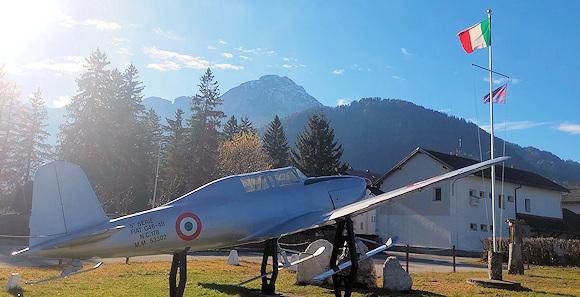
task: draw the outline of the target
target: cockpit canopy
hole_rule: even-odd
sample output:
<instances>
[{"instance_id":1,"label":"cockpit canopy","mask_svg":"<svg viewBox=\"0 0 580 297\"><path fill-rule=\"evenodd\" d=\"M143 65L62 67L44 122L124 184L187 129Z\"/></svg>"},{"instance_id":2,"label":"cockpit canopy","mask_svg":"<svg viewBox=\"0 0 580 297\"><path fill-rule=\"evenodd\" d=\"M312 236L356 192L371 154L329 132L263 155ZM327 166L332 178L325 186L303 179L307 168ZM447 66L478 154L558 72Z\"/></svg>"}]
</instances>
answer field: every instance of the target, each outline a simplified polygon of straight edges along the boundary
<instances>
[{"instance_id":1,"label":"cockpit canopy","mask_svg":"<svg viewBox=\"0 0 580 297\"><path fill-rule=\"evenodd\" d=\"M224 196L235 195L241 189L248 193L262 191L278 187L286 187L298 184L303 184L308 178L295 167L285 167L276 169L244 174L229 176L212 182L202 186L168 203L169 204L174 204L186 198L195 199L203 199L207 197L213 199L217 196Z\"/></svg>"},{"instance_id":2,"label":"cockpit canopy","mask_svg":"<svg viewBox=\"0 0 580 297\"><path fill-rule=\"evenodd\" d=\"M250 174L240 175L239 177L245 191L248 192L253 192L265 190L276 187L282 187L302 183L308 178L295 167L286 167L284 168L274 169Z\"/></svg>"}]
</instances>

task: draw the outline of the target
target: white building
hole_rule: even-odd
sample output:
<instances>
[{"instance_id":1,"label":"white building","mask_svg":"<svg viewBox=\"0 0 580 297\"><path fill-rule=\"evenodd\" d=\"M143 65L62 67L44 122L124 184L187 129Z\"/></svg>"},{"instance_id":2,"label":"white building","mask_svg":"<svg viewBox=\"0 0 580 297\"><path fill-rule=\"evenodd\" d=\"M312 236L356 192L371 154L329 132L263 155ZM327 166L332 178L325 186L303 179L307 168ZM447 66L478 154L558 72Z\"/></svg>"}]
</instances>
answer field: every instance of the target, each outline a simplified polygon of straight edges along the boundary
<instances>
[{"instance_id":1,"label":"white building","mask_svg":"<svg viewBox=\"0 0 580 297\"><path fill-rule=\"evenodd\" d=\"M570 193L565 194L562 199L562 208L565 208L575 213L580 215L580 186L578 186L571 189L570 188Z\"/></svg>"},{"instance_id":2,"label":"white building","mask_svg":"<svg viewBox=\"0 0 580 297\"><path fill-rule=\"evenodd\" d=\"M376 233L384 239L395 235L399 237L399 244L437 248L451 248L454 244L458 250L477 251L483 250L481 240L492 235L490 170L455 180L438 183L419 191L397 198L376 210ZM496 186L496 206L497 223L501 223L501 237L508 237L508 230L505 220L510 218L541 217L562 220L561 198L567 189L537 174L521 170L496 166L497 181ZM478 161L465 158L418 148L400 162L375 183L382 191L387 191L473 164ZM505 170L505 179L502 184L502 170Z\"/></svg>"}]
</instances>

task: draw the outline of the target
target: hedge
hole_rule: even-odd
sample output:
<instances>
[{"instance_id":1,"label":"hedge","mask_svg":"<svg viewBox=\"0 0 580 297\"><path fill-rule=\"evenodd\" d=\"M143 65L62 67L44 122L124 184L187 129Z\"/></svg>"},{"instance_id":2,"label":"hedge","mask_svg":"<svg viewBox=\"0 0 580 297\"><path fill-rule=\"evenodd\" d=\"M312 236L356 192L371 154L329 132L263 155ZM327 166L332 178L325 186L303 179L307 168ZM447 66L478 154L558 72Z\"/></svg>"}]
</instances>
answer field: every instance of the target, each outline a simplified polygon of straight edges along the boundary
<instances>
[{"instance_id":1,"label":"hedge","mask_svg":"<svg viewBox=\"0 0 580 297\"><path fill-rule=\"evenodd\" d=\"M523 255L524 262L530 264L554 266L580 266L580 240L551 238L524 238ZM504 261L508 261L508 240L506 239L497 242L499 249L503 254ZM484 251L482 254L482 259L487 260L487 251L491 249L492 245L492 241L489 237L483 240Z\"/></svg>"}]
</instances>

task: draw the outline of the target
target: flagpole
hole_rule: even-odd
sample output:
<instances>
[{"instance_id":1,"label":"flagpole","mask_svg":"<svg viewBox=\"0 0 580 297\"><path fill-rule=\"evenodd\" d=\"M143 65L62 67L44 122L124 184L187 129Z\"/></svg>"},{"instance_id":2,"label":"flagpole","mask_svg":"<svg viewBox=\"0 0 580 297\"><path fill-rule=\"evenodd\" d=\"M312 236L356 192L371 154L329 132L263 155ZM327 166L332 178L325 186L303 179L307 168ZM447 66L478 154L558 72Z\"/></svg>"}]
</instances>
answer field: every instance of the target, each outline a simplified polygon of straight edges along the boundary
<instances>
[{"instance_id":1,"label":"flagpole","mask_svg":"<svg viewBox=\"0 0 580 297\"><path fill-rule=\"evenodd\" d=\"M493 122L494 124L493 115L493 81L492 76L493 72L492 63L492 37L491 33L492 27L492 15L492 10L488 8L487 12L489 20L490 39L490 43L488 48L489 58L489 96L490 118L490 158L494 160L494 129ZM491 166L491 189L492 201L491 200L492 207L492 227L493 225L492 233L493 251L497 252L496 236L498 227L496 224L495 205L496 205L495 188L495 166Z\"/></svg>"}]
</instances>

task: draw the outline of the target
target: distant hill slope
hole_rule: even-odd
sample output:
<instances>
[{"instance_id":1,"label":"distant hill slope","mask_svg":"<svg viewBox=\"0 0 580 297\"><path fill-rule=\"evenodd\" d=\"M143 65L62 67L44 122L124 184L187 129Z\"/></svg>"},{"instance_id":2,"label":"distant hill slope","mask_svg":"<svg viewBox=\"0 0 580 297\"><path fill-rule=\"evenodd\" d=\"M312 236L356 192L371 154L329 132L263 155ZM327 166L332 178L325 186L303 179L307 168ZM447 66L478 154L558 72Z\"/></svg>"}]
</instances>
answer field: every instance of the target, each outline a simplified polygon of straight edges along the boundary
<instances>
[{"instance_id":1,"label":"distant hill slope","mask_svg":"<svg viewBox=\"0 0 580 297\"><path fill-rule=\"evenodd\" d=\"M165 119L168 118L173 119L175 116L175 112L178 108L183 110L188 118L190 114L190 105L191 97L187 96L181 96L176 98L172 102L166 99L158 97L148 97L143 100L143 103L146 109L146 110L153 109L159 115L161 119L163 124L166 124Z\"/></svg>"},{"instance_id":2,"label":"distant hill slope","mask_svg":"<svg viewBox=\"0 0 580 297\"><path fill-rule=\"evenodd\" d=\"M289 143L294 144L298 133L303 130L309 115L315 112L321 112L332 122L336 135L344 149L344 158L353 168L370 170L384 173L418 146L446 153L456 152L459 140L462 140L461 155L479 160L479 149L477 137L478 126L470 122L419 106L407 101L373 98L367 98L354 102L347 106L314 108L282 119L288 135ZM531 147L524 148L512 143L506 143L506 154L512 157L509 163L520 169L536 172L554 180L580 182L580 163L572 161L564 161L551 153ZM489 134L480 129L484 156L488 155ZM501 151L502 141L496 141L497 151Z\"/></svg>"}]
</instances>

